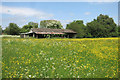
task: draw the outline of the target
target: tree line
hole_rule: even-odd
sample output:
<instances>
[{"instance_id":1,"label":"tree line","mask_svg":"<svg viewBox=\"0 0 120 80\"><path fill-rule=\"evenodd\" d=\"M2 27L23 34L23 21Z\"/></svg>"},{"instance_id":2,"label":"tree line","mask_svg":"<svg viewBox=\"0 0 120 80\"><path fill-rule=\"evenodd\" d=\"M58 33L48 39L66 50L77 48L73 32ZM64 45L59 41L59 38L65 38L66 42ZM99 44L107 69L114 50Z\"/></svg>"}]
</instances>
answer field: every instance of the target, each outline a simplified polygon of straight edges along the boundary
<instances>
[{"instance_id":1,"label":"tree line","mask_svg":"<svg viewBox=\"0 0 120 80\"><path fill-rule=\"evenodd\" d=\"M97 18L90 22L85 25L83 24L83 20L75 20L72 22L66 25L66 29L70 29L77 32L77 33L76 37L81 38L90 38L105 37L116 37L120 36L120 26L117 26L112 18L111 19L108 15L104 15L100 14ZM1 33L0 31L0 35L2 33L6 34L11 35L19 35L20 33L24 33L29 32L31 28L38 28L38 23L30 22L26 25L24 25L21 29L17 24L13 23L10 23L8 27L7 26L5 30L3 30L2 29L0 25L0 30L2 30L2 31ZM63 27L60 22L61 21L53 20L44 20L40 22L40 28L46 28L59 29L63 29Z\"/></svg>"},{"instance_id":2,"label":"tree line","mask_svg":"<svg viewBox=\"0 0 120 80\"><path fill-rule=\"evenodd\" d=\"M112 18L111 19L108 15L104 15L100 14L97 18L98 19L95 19L92 21L86 24L86 26L84 25L82 20L80 20L74 21L69 24L68 23L66 28L69 29L71 29L77 32L77 37L82 37L80 38L85 37L92 37L90 38L95 37L93 38L98 37L115 37L120 36L120 26L117 26Z\"/></svg>"}]
</instances>

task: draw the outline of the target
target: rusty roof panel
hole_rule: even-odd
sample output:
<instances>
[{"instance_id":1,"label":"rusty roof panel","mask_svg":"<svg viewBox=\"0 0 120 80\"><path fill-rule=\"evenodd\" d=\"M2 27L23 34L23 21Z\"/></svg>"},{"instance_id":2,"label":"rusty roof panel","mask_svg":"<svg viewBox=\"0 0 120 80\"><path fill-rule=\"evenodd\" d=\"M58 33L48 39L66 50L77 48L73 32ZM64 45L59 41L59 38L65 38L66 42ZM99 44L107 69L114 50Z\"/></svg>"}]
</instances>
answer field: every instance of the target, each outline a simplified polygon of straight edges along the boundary
<instances>
[{"instance_id":1,"label":"rusty roof panel","mask_svg":"<svg viewBox=\"0 0 120 80\"><path fill-rule=\"evenodd\" d=\"M34 32L53 32L57 34L58 33L77 33L75 31L68 29L55 29L43 28L33 28L31 29L33 33ZM51 33L51 34L52 34L53 33Z\"/></svg>"},{"instance_id":2,"label":"rusty roof panel","mask_svg":"<svg viewBox=\"0 0 120 80\"><path fill-rule=\"evenodd\" d=\"M53 32L34 32L37 34L63 34L65 33Z\"/></svg>"}]
</instances>

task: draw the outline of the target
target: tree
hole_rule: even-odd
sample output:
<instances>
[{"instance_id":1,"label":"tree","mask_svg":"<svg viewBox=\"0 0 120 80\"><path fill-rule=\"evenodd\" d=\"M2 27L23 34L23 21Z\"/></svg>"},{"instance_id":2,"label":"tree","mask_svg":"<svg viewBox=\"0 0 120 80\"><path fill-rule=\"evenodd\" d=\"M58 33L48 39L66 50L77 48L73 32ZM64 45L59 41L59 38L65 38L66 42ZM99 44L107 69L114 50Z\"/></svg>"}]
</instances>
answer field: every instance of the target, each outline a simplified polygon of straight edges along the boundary
<instances>
[{"instance_id":1,"label":"tree","mask_svg":"<svg viewBox=\"0 0 120 80\"><path fill-rule=\"evenodd\" d=\"M74 21L69 24L68 23L66 29L70 29L77 32L77 36L75 37L85 37L86 33L86 26L84 25L82 20L78 20Z\"/></svg>"},{"instance_id":2,"label":"tree","mask_svg":"<svg viewBox=\"0 0 120 80\"><path fill-rule=\"evenodd\" d=\"M120 24L118 27L118 36L120 36Z\"/></svg>"},{"instance_id":3,"label":"tree","mask_svg":"<svg viewBox=\"0 0 120 80\"><path fill-rule=\"evenodd\" d=\"M29 32L31 28L34 28L32 26L28 25L24 25L21 29L21 33Z\"/></svg>"},{"instance_id":4,"label":"tree","mask_svg":"<svg viewBox=\"0 0 120 80\"><path fill-rule=\"evenodd\" d=\"M27 24L30 26L32 26L32 28L38 28L38 23L30 22Z\"/></svg>"},{"instance_id":5,"label":"tree","mask_svg":"<svg viewBox=\"0 0 120 80\"><path fill-rule=\"evenodd\" d=\"M17 24L13 23L10 23L8 27L6 27L5 31L4 29L5 33L7 33L9 35L19 35L20 31L20 29Z\"/></svg>"},{"instance_id":6,"label":"tree","mask_svg":"<svg viewBox=\"0 0 120 80\"><path fill-rule=\"evenodd\" d=\"M28 25L25 25L22 27L20 32L23 33L28 32L32 29L30 28L38 28L38 23L30 22L29 21Z\"/></svg>"},{"instance_id":7,"label":"tree","mask_svg":"<svg viewBox=\"0 0 120 80\"><path fill-rule=\"evenodd\" d=\"M2 35L2 27L0 25L0 35Z\"/></svg>"},{"instance_id":8,"label":"tree","mask_svg":"<svg viewBox=\"0 0 120 80\"><path fill-rule=\"evenodd\" d=\"M44 20L40 22L40 27L43 28L47 28L58 29L62 29L63 27L60 22L61 21L53 20Z\"/></svg>"},{"instance_id":9,"label":"tree","mask_svg":"<svg viewBox=\"0 0 120 80\"><path fill-rule=\"evenodd\" d=\"M110 17L108 15L104 15L100 14L97 18L98 19L94 19L92 22L88 23L87 24L87 32L89 33L94 37L110 37L117 36L117 26L112 18L108 18Z\"/></svg>"}]
</instances>

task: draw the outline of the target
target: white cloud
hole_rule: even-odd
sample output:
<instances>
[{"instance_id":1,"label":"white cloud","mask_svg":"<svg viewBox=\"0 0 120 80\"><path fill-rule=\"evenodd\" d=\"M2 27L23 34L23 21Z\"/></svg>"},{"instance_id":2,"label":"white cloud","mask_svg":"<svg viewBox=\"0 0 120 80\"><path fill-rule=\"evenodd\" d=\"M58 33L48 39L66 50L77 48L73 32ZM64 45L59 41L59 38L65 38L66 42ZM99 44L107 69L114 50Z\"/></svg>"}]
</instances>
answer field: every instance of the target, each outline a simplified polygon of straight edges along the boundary
<instances>
[{"instance_id":1,"label":"white cloud","mask_svg":"<svg viewBox=\"0 0 120 80\"><path fill-rule=\"evenodd\" d=\"M90 15L92 13L88 12L85 12L85 15Z\"/></svg>"},{"instance_id":2,"label":"white cloud","mask_svg":"<svg viewBox=\"0 0 120 80\"><path fill-rule=\"evenodd\" d=\"M52 17L53 15L54 14L49 14L42 11L40 11L33 9L29 8L15 7L2 6L0 6L0 9L2 7L2 10L0 12L2 14L6 14L20 16L24 16L29 17L34 16L39 18L43 18Z\"/></svg>"},{"instance_id":3,"label":"white cloud","mask_svg":"<svg viewBox=\"0 0 120 80\"><path fill-rule=\"evenodd\" d=\"M118 2L120 0L2 0L2 2Z\"/></svg>"},{"instance_id":4,"label":"white cloud","mask_svg":"<svg viewBox=\"0 0 120 80\"><path fill-rule=\"evenodd\" d=\"M3 17L2 20L2 27L4 28L8 26L10 22L11 23L15 23L20 27L21 27L26 24L27 24L29 20L28 19L27 17L16 16L12 16L10 17Z\"/></svg>"},{"instance_id":5,"label":"white cloud","mask_svg":"<svg viewBox=\"0 0 120 80\"><path fill-rule=\"evenodd\" d=\"M40 11L30 8L15 7L1 6L0 5L0 9L2 8L2 10L0 10L0 14L1 16L1 14L5 14L10 15L9 17L7 16L8 17L2 16L2 20L0 20L2 23L2 25L4 28L8 26L9 23L13 23L12 22L17 24L21 27L31 21L36 22L37 20L40 21L42 19L49 19L53 17L53 14L50 14L46 12Z\"/></svg>"}]
</instances>

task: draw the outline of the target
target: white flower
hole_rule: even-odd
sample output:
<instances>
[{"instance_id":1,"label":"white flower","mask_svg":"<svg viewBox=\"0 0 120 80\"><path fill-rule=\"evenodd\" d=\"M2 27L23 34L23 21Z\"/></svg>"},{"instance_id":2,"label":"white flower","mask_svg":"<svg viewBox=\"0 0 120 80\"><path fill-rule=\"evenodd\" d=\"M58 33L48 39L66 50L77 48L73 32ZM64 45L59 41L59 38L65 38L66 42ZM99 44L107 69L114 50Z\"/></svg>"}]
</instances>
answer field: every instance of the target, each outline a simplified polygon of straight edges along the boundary
<instances>
[{"instance_id":1,"label":"white flower","mask_svg":"<svg viewBox=\"0 0 120 80\"><path fill-rule=\"evenodd\" d=\"M50 60L53 60L53 57L50 57Z\"/></svg>"},{"instance_id":2,"label":"white flower","mask_svg":"<svg viewBox=\"0 0 120 80\"><path fill-rule=\"evenodd\" d=\"M28 76L31 77L31 75Z\"/></svg>"},{"instance_id":3,"label":"white flower","mask_svg":"<svg viewBox=\"0 0 120 80\"><path fill-rule=\"evenodd\" d=\"M39 75L42 76L42 74Z\"/></svg>"},{"instance_id":4,"label":"white flower","mask_svg":"<svg viewBox=\"0 0 120 80\"><path fill-rule=\"evenodd\" d=\"M64 68L65 70L67 69L65 68Z\"/></svg>"},{"instance_id":5,"label":"white flower","mask_svg":"<svg viewBox=\"0 0 120 80\"><path fill-rule=\"evenodd\" d=\"M91 75L91 73L88 73L87 76Z\"/></svg>"},{"instance_id":6,"label":"white flower","mask_svg":"<svg viewBox=\"0 0 120 80\"><path fill-rule=\"evenodd\" d=\"M49 76L46 76L46 78L49 78Z\"/></svg>"},{"instance_id":7,"label":"white flower","mask_svg":"<svg viewBox=\"0 0 120 80\"><path fill-rule=\"evenodd\" d=\"M56 63L51 63L54 64Z\"/></svg>"},{"instance_id":8,"label":"white flower","mask_svg":"<svg viewBox=\"0 0 120 80\"><path fill-rule=\"evenodd\" d=\"M75 77L74 74L73 77Z\"/></svg>"},{"instance_id":9,"label":"white flower","mask_svg":"<svg viewBox=\"0 0 120 80\"><path fill-rule=\"evenodd\" d=\"M53 66L52 67L55 71L56 68Z\"/></svg>"},{"instance_id":10,"label":"white flower","mask_svg":"<svg viewBox=\"0 0 120 80\"><path fill-rule=\"evenodd\" d=\"M35 75L32 77L35 78L37 76Z\"/></svg>"}]
</instances>

